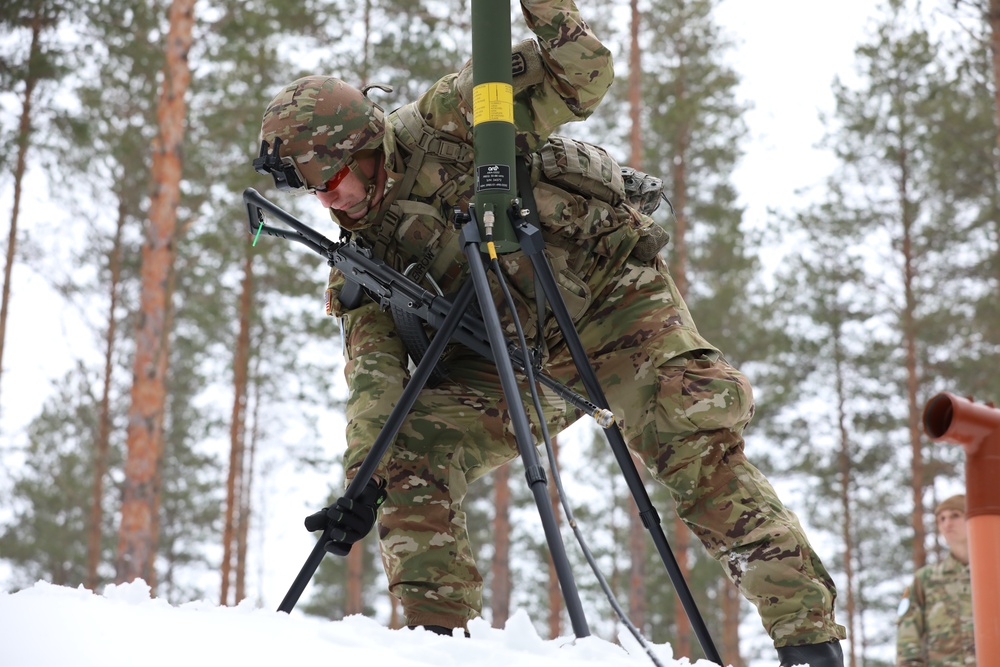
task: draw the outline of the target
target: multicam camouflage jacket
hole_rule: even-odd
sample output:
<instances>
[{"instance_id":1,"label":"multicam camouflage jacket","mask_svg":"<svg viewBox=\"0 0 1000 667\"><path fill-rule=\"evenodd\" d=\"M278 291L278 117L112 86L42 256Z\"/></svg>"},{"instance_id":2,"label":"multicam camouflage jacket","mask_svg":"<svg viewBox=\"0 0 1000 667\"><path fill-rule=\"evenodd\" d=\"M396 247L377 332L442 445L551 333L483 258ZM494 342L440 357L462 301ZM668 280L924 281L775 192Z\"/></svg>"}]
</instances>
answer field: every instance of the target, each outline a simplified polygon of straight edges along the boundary
<instances>
[{"instance_id":1,"label":"multicam camouflage jacket","mask_svg":"<svg viewBox=\"0 0 1000 667\"><path fill-rule=\"evenodd\" d=\"M976 665L974 642L970 568L950 555L944 561L918 569L911 585L904 593L899 609L897 636L897 667L967 667Z\"/></svg>"},{"instance_id":2,"label":"multicam camouflage jacket","mask_svg":"<svg viewBox=\"0 0 1000 667\"><path fill-rule=\"evenodd\" d=\"M520 45L514 55L514 119L517 150L524 155L555 144L559 150L531 154L530 179L550 263L561 293L575 322L583 316L626 263L652 219L622 202L620 167L597 147L553 140L553 132L566 122L587 119L614 80L611 54L594 35L571 0L521 0L524 17L538 40ZM471 63L459 72L443 77L417 101L387 115L383 148L388 179L382 204L359 225L334 214L335 219L391 266L419 282L429 278L446 293L456 292L465 272L465 256L450 217L456 207L466 207L473 196L473 108L471 96ZM347 373L352 382L348 411L346 469L359 465L382 425L352 419L352 401L377 402L388 409L395 404L404 387L379 379L397 376L379 369L407 367L406 352L390 315L373 308L346 309L338 298L345 279L334 269L327 292L327 313L341 317L347 356ZM529 344L538 333L534 281L529 260L520 252L501 255L500 263L508 281ZM564 343L553 318L548 318L541 333L543 357ZM567 154L583 174L584 184L560 181ZM693 334L687 349L705 348L706 342ZM355 360L365 357L365 373L352 372ZM501 307L502 323L510 334L515 330ZM407 166L415 161L420 165L416 173Z\"/></svg>"}]
</instances>

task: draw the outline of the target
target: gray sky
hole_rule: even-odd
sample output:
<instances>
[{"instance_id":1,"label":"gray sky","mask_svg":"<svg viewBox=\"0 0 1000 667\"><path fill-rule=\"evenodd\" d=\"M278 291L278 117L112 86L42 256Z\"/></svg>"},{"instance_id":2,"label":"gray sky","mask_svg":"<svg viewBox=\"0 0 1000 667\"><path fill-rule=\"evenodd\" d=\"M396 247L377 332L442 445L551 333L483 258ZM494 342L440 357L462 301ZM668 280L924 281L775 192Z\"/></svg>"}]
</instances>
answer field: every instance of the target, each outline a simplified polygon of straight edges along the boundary
<instances>
[{"instance_id":1,"label":"gray sky","mask_svg":"<svg viewBox=\"0 0 1000 667\"><path fill-rule=\"evenodd\" d=\"M751 139L745 146L746 155L733 178L747 209L746 220L754 226L762 225L769 207L783 209L796 208L810 199L808 189L820 186L835 167L831 153L816 147L825 134L819 113L832 113L834 106L831 84L836 76L847 82L854 81L854 48L870 34L866 31L882 4L876 0L843 0L834 4L783 0L724 0L717 13L718 22L738 41L731 64L742 77L739 96L754 106L746 117ZM802 196L796 195L799 189L807 189Z\"/></svg>"}]
</instances>

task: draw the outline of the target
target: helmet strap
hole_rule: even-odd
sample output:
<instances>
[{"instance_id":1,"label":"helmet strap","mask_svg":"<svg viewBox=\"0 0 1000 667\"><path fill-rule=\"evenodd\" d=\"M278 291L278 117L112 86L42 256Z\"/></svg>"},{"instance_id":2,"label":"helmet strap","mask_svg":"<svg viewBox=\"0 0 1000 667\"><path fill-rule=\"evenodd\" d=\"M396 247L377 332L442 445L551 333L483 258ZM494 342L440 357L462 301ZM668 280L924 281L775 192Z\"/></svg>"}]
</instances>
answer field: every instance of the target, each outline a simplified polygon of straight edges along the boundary
<instances>
[{"instance_id":1,"label":"helmet strap","mask_svg":"<svg viewBox=\"0 0 1000 667\"><path fill-rule=\"evenodd\" d=\"M341 211L350 217L364 211L368 208L370 199L370 194L365 198L361 200L356 204L348 209Z\"/></svg>"},{"instance_id":2,"label":"helmet strap","mask_svg":"<svg viewBox=\"0 0 1000 667\"><path fill-rule=\"evenodd\" d=\"M348 229L359 229L368 225L381 214L380 209L373 208L374 195L378 185L379 179L378 162L376 156L376 173L371 177L367 176L354 156L349 156L346 165L361 183L365 190L365 197L349 209L339 210L330 209L333 217L340 225ZM364 218L356 220L351 217L367 210L368 211Z\"/></svg>"},{"instance_id":3,"label":"helmet strap","mask_svg":"<svg viewBox=\"0 0 1000 667\"><path fill-rule=\"evenodd\" d=\"M348 167L361 183L365 190L365 198L349 209L344 211L346 214L351 215L361 212L367 207L371 205L378 181L377 174L370 178L364 172L361 166L353 156L349 156L347 163Z\"/></svg>"},{"instance_id":4,"label":"helmet strap","mask_svg":"<svg viewBox=\"0 0 1000 667\"><path fill-rule=\"evenodd\" d=\"M358 179L366 190L369 197L370 197L374 190L374 185L373 180L366 175L358 162L352 156L348 158L347 165L350 170Z\"/></svg>"}]
</instances>

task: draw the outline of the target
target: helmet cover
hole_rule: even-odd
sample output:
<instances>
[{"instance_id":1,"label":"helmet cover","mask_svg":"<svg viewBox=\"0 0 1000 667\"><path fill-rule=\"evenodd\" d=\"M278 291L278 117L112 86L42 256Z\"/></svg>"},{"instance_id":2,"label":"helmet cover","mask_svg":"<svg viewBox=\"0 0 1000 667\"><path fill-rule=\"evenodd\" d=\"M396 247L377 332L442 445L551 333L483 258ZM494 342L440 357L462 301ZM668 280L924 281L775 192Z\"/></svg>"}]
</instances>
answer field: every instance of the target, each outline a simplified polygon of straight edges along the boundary
<instances>
[{"instance_id":1,"label":"helmet cover","mask_svg":"<svg viewBox=\"0 0 1000 667\"><path fill-rule=\"evenodd\" d=\"M335 77L314 75L301 78L284 87L268 105L263 116L260 140L273 148L276 139L280 139L280 159L286 164L291 163L301 177L301 187L310 190L323 189L328 181L350 163L352 156L361 151L375 149L380 146L385 132L382 110L359 90Z\"/></svg>"}]
</instances>

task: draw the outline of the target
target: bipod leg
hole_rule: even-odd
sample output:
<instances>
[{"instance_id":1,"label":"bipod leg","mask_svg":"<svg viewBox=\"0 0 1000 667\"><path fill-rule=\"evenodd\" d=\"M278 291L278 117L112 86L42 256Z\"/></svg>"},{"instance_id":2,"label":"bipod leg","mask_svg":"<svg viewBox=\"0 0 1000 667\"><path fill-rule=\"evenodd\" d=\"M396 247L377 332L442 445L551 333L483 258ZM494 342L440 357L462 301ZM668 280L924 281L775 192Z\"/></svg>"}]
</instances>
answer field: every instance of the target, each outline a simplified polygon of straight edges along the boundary
<instances>
[{"instance_id":1,"label":"bipod leg","mask_svg":"<svg viewBox=\"0 0 1000 667\"><path fill-rule=\"evenodd\" d=\"M659 517L648 495L617 424L613 424L605 430L613 452L635 501L643 524L649 531L706 657L717 664L723 664L662 529ZM578 333L559 292L549 264L544 255L544 242L538 226L522 223L514 225L521 247L530 260L562 333L590 400L600 408L609 409L609 405L601 388Z\"/></svg>"},{"instance_id":2,"label":"bipod leg","mask_svg":"<svg viewBox=\"0 0 1000 667\"><path fill-rule=\"evenodd\" d=\"M426 384L435 366L469 306L475 293L473 283L467 282L460 290L451 309L414 372L376 439L345 492L345 497L353 499L359 496L376 470L379 462L392 443L417 397ZM324 531L278 607L278 611L290 612L293 608L325 556L324 543L329 539L328 534Z\"/></svg>"},{"instance_id":3,"label":"bipod leg","mask_svg":"<svg viewBox=\"0 0 1000 667\"><path fill-rule=\"evenodd\" d=\"M462 227L462 243L468 262L494 359L514 429L516 439L525 468L525 475L539 512L550 553L575 635L583 638L590 634L553 509L548 496L545 473L535 448L535 441L530 432L530 425L507 349L499 316L494 305L480 248L481 242L474 210L470 208L470 218Z\"/></svg>"}]
</instances>

